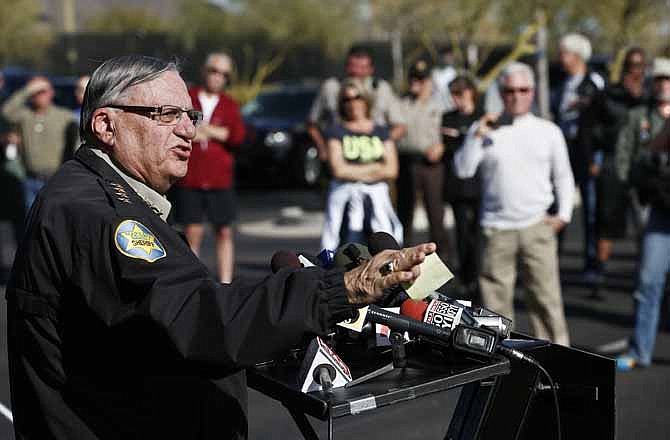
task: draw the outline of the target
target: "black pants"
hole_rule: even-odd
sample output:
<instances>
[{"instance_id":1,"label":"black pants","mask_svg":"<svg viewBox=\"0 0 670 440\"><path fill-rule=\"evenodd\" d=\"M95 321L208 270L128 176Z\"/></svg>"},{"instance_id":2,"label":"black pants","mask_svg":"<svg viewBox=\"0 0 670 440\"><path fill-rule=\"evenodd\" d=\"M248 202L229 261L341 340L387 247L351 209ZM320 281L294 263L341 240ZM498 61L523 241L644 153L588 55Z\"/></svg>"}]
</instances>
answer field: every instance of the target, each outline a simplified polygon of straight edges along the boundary
<instances>
[{"instance_id":1,"label":"black pants","mask_svg":"<svg viewBox=\"0 0 670 440\"><path fill-rule=\"evenodd\" d=\"M454 216L457 247L460 272L461 279L463 284L470 289L474 289L477 283L480 270L480 211L480 200L469 200L455 201L451 203Z\"/></svg>"},{"instance_id":2,"label":"black pants","mask_svg":"<svg viewBox=\"0 0 670 440\"><path fill-rule=\"evenodd\" d=\"M404 242L407 247L413 244L413 217L417 191L421 191L429 222L430 240L436 243L438 247L438 252L444 259L448 250L447 235L443 224L444 218L443 186L444 172L443 162L428 163L419 156L413 155L399 155L398 199L398 214L404 230Z\"/></svg>"}]
</instances>

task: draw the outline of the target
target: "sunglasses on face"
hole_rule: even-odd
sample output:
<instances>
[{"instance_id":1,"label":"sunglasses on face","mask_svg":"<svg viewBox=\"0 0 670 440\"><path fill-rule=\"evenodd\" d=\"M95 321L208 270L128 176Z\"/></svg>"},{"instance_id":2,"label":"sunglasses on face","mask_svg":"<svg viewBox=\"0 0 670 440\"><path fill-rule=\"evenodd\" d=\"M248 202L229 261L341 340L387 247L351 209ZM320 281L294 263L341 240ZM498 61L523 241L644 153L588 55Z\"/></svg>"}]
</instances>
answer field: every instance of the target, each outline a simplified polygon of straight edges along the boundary
<instances>
[{"instance_id":1,"label":"sunglasses on face","mask_svg":"<svg viewBox=\"0 0 670 440\"><path fill-rule=\"evenodd\" d=\"M646 66L646 62L642 61L633 60L631 61L627 61L624 63L626 67L631 68L645 68Z\"/></svg>"},{"instance_id":2,"label":"sunglasses on face","mask_svg":"<svg viewBox=\"0 0 670 440\"><path fill-rule=\"evenodd\" d=\"M207 67L206 70L207 74L216 74L228 77L230 74L231 73L226 70L221 70L214 67Z\"/></svg>"},{"instance_id":3,"label":"sunglasses on face","mask_svg":"<svg viewBox=\"0 0 670 440\"><path fill-rule=\"evenodd\" d=\"M352 95L350 96L344 96L342 100L344 102L348 102L357 100L362 99L362 96L360 95Z\"/></svg>"},{"instance_id":4,"label":"sunglasses on face","mask_svg":"<svg viewBox=\"0 0 670 440\"><path fill-rule=\"evenodd\" d=\"M528 94L531 90L531 88L527 87L520 87L518 88L504 88L502 89L502 93L506 95L519 94L523 95Z\"/></svg>"}]
</instances>

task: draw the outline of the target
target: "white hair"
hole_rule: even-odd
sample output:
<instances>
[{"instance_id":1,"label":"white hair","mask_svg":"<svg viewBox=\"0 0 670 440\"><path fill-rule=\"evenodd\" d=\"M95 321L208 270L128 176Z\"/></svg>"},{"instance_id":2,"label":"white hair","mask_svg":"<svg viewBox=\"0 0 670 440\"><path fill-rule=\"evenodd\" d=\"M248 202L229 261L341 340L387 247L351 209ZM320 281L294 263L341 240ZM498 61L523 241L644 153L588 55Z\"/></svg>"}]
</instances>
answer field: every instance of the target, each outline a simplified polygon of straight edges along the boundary
<instances>
[{"instance_id":1,"label":"white hair","mask_svg":"<svg viewBox=\"0 0 670 440\"><path fill-rule=\"evenodd\" d=\"M119 104L133 86L151 81L166 72L179 72L179 67L175 61L169 61L151 57L136 55L129 55L110 59L101 64L92 74L85 91L82 106L80 121L80 137L86 141L94 143L96 139L91 126L93 113L97 109L112 104Z\"/></svg>"},{"instance_id":2,"label":"white hair","mask_svg":"<svg viewBox=\"0 0 670 440\"><path fill-rule=\"evenodd\" d=\"M580 57L585 63L590 59L592 52L592 48L590 42L585 36L575 33L569 34L562 37L560 41L560 47L564 50Z\"/></svg>"},{"instance_id":3,"label":"white hair","mask_svg":"<svg viewBox=\"0 0 670 440\"><path fill-rule=\"evenodd\" d=\"M222 52L216 52L208 54L204 66L210 66L212 62L216 59L222 61L229 71L232 70L233 66L232 58L226 53Z\"/></svg>"},{"instance_id":4,"label":"white hair","mask_svg":"<svg viewBox=\"0 0 670 440\"><path fill-rule=\"evenodd\" d=\"M525 75L528 80L528 84L531 88L535 87L534 73L530 66L524 63L515 61L508 64L503 70L499 77L498 81L500 86L503 87L506 80L511 76L520 74Z\"/></svg>"}]
</instances>

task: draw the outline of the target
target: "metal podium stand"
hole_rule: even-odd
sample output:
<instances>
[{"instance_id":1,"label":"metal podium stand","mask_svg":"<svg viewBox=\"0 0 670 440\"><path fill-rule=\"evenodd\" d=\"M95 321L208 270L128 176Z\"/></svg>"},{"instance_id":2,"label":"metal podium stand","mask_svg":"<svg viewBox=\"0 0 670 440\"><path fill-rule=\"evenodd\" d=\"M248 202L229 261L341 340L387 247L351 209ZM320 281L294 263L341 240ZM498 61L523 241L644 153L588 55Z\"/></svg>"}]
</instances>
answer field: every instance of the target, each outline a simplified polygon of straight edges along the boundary
<instances>
[{"instance_id":1,"label":"metal podium stand","mask_svg":"<svg viewBox=\"0 0 670 440\"><path fill-rule=\"evenodd\" d=\"M297 378L300 361L278 362L248 371L248 385L283 404L291 414L305 438L311 440L319 438L305 415L328 421L328 438L333 439L333 420L463 386L445 440L492 440L501 438L517 440L527 440L541 438L555 438L556 420L551 393L536 367L516 360L511 362L503 357L485 360L471 359L462 354L455 354L450 358L437 360L424 353L412 356L412 365L423 364L423 368L396 368L367 382L348 388L343 387L319 392L301 393ZM556 383L561 416L561 430L564 438L594 438L615 440L615 364L613 360L577 349L565 347L513 333L513 340L505 341L505 345L513 347L535 358L551 375ZM389 364L392 359L390 351L378 352L359 349L341 356L351 369L354 378L360 377Z\"/></svg>"},{"instance_id":2,"label":"metal podium stand","mask_svg":"<svg viewBox=\"0 0 670 440\"><path fill-rule=\"evenodd\" d=\"M306 416L306 414L328 422L328 438L332 440L334 419L340 418L382 408L387 406L489 379L510 373L510 362L502 357L486 361L470 359L461 356L442 364L438 363L426 356L413 361L425 363L425 368L396 368L370 381L348 388L341 387L325 391L302 393L297 380L299 362L281 362L255 368L248 371L247 381L249 386L266 395L282 403L289 411L305 439L314 440L319 438ZM391 362L391 351L381 352L361 351L352 351L349 356L340 355L352 371L354 378L359 377Z\"/></svg>"}]
</instances>

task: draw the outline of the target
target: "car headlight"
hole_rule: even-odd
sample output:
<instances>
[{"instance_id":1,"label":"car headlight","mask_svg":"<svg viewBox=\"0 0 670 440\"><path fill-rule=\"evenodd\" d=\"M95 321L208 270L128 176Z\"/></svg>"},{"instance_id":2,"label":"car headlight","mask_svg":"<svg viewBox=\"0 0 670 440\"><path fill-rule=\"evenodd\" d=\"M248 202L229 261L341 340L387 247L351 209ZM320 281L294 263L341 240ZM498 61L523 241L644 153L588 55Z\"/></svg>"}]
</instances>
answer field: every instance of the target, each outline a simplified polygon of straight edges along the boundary
<instances>
[{"instance_id":1,"label":"car headlight","mask_svg":"<svg viewBox=\"0 0 670 440\"><path fill-rule=\"evenodd\" d=\"M290 146L292 141L292 137L290 133L283 131L277 131L273 132L269 132L266 136L264 142L267 147L274 148L281 148Z\"/></svg>"}]
</instances>

